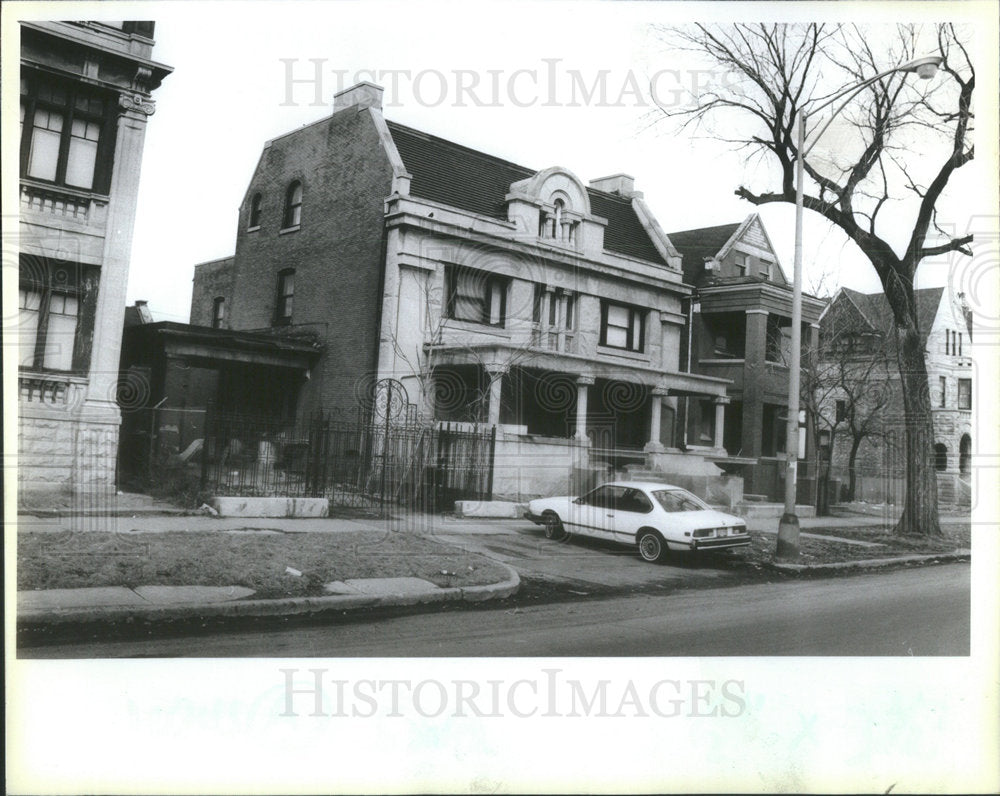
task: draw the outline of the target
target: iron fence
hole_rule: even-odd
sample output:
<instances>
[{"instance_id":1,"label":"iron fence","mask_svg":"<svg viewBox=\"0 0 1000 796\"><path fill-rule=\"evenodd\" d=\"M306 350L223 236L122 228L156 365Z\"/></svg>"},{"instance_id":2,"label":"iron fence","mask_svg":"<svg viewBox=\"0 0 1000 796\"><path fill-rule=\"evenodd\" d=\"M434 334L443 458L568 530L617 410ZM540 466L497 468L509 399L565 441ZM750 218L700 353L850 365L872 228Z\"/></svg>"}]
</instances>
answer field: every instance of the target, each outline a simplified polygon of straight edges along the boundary
<instances>
[{"instance_id":1,"label":"iron fence","mask_svg":"<svg viewBox=\"0 0 1000 796\"><path fill-rule=\"evenodd\" d=\"M406 415L382 418L360 412L354 417L318 413L299 423L209 411L205 424L201 472L201 490L221 495L248 496L325 497L334 505L379 510L397 504L424 511L446 510L456 500L491 500L496 429L466 424L437 424L416 422Z\"/></svg>"}]
</instances>

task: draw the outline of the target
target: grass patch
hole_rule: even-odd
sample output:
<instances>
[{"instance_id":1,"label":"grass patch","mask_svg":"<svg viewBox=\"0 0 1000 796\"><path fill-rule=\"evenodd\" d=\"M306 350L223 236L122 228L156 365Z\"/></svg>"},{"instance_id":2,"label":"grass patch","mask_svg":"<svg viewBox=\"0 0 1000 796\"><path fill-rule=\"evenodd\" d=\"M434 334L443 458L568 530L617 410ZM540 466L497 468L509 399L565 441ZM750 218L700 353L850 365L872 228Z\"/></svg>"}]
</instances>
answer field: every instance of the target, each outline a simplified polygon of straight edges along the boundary
<instances>
[{"instance_id":1,"label":"grass patch","mask_svg":"<svg viewBox=\"0 0 1000 796\"><path fill-rule=\"evenodd\" d=\"M942 537L916 537L892 535L884 526L837 528L822 531L818 529L801 531L815 536L800 536L800 549L799 564L822 564L913 555L929 555L951 553L959 549L971 549L971 528L965 523L942 525ZM773 562L777 541L777 535L751 531L751 546L740 552L747 562L757 564L768 564ZM881 546L856 545L830 538L816 538L820 535L873 543Z\"/></svg>"},{"instance_id":2,"label":"grass patch","mask_svg":"<svg viewBox=\"0 0 1000 796\"><path fill-rule=\"evenodd\" d=\"M492 584L507 579L507 570L482 556L405 532L326 532L288 533L248 531L176 532L138 534L82 533L68 535L24 532L18 535L18 590L107 586L180 585L237 586L254 589L258 598L324 595L323 583L354 578L417 576L444 588ZM286 572L286 567L302 572L300 577Z\"/></svg>"}]
</instances>

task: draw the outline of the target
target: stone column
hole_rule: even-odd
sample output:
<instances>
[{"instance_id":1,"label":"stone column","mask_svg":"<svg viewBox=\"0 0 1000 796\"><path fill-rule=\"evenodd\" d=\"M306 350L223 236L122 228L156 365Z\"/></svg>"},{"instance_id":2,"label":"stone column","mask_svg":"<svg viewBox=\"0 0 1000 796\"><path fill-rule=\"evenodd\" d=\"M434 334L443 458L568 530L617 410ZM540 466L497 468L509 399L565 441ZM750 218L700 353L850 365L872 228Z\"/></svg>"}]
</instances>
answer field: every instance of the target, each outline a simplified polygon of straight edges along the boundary
<instances>
[{"instance_id":1,"label":"stone column","mask_svg":"<svg viewBox=\"0 0 1000 796\"><path fill-rule=\"evenodd\" d=\"M667 391L661 388L652 390L650 406L650 423L649 440L644 447L645 452L661 452L665 449L660 441L661 429L662 400Z\"/></svg>"},{"instance_id":2,"label":"stone column","mask_svg":"<svg viewBox=\"0 0 1000 796\"><path fill-rule=\"evenodd\" d=\"M715 409L714 448L720 450L724 449L724 416L725 406L731 402L729 396L719 396L714 399Z\"/></svg>"},{"instance_id":3,"label":"stone column","mask_svg":"<svg viewBox=\"0 0 1000 796\"><path fill-rule=\"evenodd\" d=\"M588 393L589 386L593 385L595 381L594 376L578 376L577 381L576 424L575 438L580 441L588 440L586 431L587 425Z\"/></svg>"},{"instance_id":4,"label":"stone column","mask_svg":"<svg viewBox=\"0 0 1000 796\"><path fill-rule=\"evenodd\" d=\"M490 380L490 389L488 411L488 424L492 426L498 425L500 421L501 394L503 378L507 371L506 368L492 367L487 367L486 371Z\"/></svg>"}]
</instances>

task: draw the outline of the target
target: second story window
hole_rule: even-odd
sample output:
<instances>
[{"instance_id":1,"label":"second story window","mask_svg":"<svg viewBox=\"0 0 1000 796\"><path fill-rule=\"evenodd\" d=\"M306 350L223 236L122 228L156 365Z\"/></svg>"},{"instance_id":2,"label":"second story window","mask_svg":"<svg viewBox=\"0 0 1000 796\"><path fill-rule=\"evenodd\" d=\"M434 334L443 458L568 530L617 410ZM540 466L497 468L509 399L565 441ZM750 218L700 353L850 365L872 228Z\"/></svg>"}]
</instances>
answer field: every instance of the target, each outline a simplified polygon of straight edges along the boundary
<instances>
[{"instance_id":1,"label":"second story window","mask_svg":"<svg viewBox=\"0 0 1000 796\"><path fill-rule=\"evenodd\" d=\"M958 379L958 408L962 410L971 410L972 406L972 379Z\"/></svg>"},{"instance_id":2,"label":"second story window","mask_svg":"<svg viewBox=\"0 0 1000 796\"><path fill-rule=\"evenodd\" d=\"M217 297L213 300L212 323L212 328L223 328L225 317L225 297Z\"/></svg>"},{"instance_id":3,"label":"second story window","mask_svg":"<svg viewBox=\"0 0 1000 796\"><path fill-rule=\"evenodd\" d=\"M251 200L249 216L248 227L251 230L259 228L261 220L262 210L262 194L258 192L254 194Z\"/></svg>"},{"instance_id":4,"label":"second story window","mask_svg":"<svg viewBox=\"0 0 1000 796\"><path fill-rule=\"evenodd\" d=\"M283 221L282 225L284 229L299 227L301 221L302 197L302 184L298 181L294 181L287 187L286 194Z\"/></svg>"},{"instance_id":5,"label":"second story window","mask_svg":"<svg viewBox=\"0 0 1000 796\"><path fill-rule=\"evenodd\" d=\"M758 272L759 276L765 279L771 279L771 262L767 260L761 259L759 262Z\"/></svg>"},{"instance_id":6,"label":"second story window","mask_svg":"<svg viewBox=\"0 0 1000 796\"><path fill-rule=\"evenodd\" d=\"M610 347L629 351L640 352L644 351L645 335L644 329L645 311L635 307L602 300L601 309L601 329L600 344Z\"/></svg>"},{"instance_id":7,"label":"second story window","mask_svg":"<svg viewBox=\"0 0 1000 796\"><path fill-rule=\"evenodd\" d=\"M90 89L32 76L21 81L21 174L26 177L82 190L107 193L110 185L109 145L113 143L107 112L107 104L103 95Z\"/></svg>"},{"instance_id":8,"label":"second story window","mask_svg":"<svg viewBox=\"0 0 1000 796\"><path fill-rule=\"evenodd\" d=\"M741 277L746 276L747 272L747 256L744 254L736 254L733 259L733 262L735 270L735 275Z\"/></svg>"},{"instance_id":9,"label":"second story window","mask_svg":"<svg viewBox=\"0 0 1000 796\"><path fill-rule=\"evenodd\" d=\"M501 327L505 325L508 278L499 275L452 266L446 273L447 289L447 317L451 319L491 325Z\"/></svg>"},{"instance_id":10,"label":"second story window","mask_svg":"<svg viewBox=\"0 0 1000 796\"><path fill-rule=\"evenodd\" d=\"M275 314L275 325L289 325L292 321L295 269L285 269L278 273L276 313Z\"/></svg>"},{"instance_id":11,"label":"second story window","mask_svg":"<svg viewBox=\"0 0 1000 796\"><path fill-rule=\"evenodd\" d=\"M39 274L37 266L32 271L22 270L19 288L19 313L18 326L20 355L18 364L23 368L60 371L74 371L74 354L77 343L77 334L81 313L79 282L74 268L62 266L46 267L43 274Z\"/></svg>"},{"instance_id":12,"label":"second story window","mask_svg":"<svg viewBox=\"0 0 1000 796\"><path fill-rule=\"evenodd\" d=\"M940 407L945 408L947 404L947 380L945 376L939 377L940 401Z\"/></svg>"}]
</instances>

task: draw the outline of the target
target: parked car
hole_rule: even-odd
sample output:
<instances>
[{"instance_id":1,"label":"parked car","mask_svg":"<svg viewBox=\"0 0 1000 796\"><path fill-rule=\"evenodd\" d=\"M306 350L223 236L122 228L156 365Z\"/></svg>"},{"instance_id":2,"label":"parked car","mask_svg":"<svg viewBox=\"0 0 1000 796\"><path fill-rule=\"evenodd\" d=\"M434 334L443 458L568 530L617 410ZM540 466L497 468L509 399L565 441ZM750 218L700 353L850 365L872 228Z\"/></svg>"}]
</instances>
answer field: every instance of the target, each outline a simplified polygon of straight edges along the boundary
<instances>
[{"instance_id":1,"label":"parked car","mask_svg":"<svg viewBox=\"0 0 1000 796\"><path fill-rule=\"evenodd\" d=\"M547 539L562 539L569 533L600 538L637 546L640 555L645 561L658 562L665 560L670 551L699 551L740 548L751 544L744 519L713 509L696 496L681 488L663 483L622 481L606 483L579 497L567 496L536 499L529 502L524 517L544 527Z\"/></svg>"}]
</instances>

